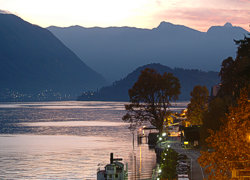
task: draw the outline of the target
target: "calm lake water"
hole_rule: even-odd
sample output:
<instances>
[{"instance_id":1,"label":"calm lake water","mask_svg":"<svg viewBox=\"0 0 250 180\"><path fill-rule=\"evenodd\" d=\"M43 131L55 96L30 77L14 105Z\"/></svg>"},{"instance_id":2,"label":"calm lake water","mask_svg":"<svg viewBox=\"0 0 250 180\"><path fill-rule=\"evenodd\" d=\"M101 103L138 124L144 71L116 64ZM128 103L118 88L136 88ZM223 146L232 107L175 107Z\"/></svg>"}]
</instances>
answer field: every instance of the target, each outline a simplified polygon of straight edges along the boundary
<instances>
[{"instance_id":1,"label":"calm lake water","mask_svg":"<svg viewBox=\"0 0 250 180\"><path fill-rule=\"evenodd\" d=\"M128 129L128 124L124 123L121 118L125 114L123 102L89 102L68 101L64 102L46 102L24 103L0 103L0 179L82 179L87 180L92 179L96 179L96 174L98 167L104 167L109 161L110 152L113 152L115 157L123 158L123 162L128 163L129 171L129 179L150 179L152 174L152 169L156 166L154 149L150 149L147 144L137 145L136 142L133 150L132 139L132 135ZM179 103L178 106L185 106L186 104Z\"/></svg>"}]
</instances>

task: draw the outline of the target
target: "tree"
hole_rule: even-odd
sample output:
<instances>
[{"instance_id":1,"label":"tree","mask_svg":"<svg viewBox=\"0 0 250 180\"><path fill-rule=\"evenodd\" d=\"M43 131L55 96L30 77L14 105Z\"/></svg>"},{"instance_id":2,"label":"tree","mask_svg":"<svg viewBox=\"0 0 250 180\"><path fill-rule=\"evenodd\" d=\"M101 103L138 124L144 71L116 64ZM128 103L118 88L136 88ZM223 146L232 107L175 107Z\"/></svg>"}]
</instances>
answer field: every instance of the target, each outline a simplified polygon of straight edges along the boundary
<instances>
[{"instance_id":1,"label":"tree","mask_svg":"<svg viewBox=\"0 0 250 180\"><path fill-rule=\"evenodd\" d=\"M190 93L191 97L190 103L188 104L187 109L187 115L188 121L190 121L192 125L202 125L203 123L202 121L204 113L207 111L208 103L208 99L209 93L206 87L207 86L203 86L197 85L199 86L195 86L192 92Z\"/></svg>"},{"instance_id":2,"label":"tree","mask_svg":"<svg viewBox=\"0 0 250 180\"><path fill-rule=\"evenodd\" d=\"M235 60L234 60L230 57L226 59L222 62L222 65L220 73L221 81L221 89L219 93L220 96L224 98L228 98L232 101L229 103L236 103L236 101L240 94L241 89L244 88L248 88L249 91L250 89L250 38L246 36L243 40L235 41L235 43L240 46L238 46L237 56ZM248 94L249 95L250 94L250 90Z\"/></svg>"},{"instance_id":3,"label":"tree","mask_svg":"<svg viewBox=\"0 0 250 180\"><path fill-rule=\"evenodd\" d=\"M164 118L170 114L169 107L171 105L170 102L178 99L178 95L180 94L180 84L178 78L174 77L172 73L166 73L166 72L162 75L158 73L152 69L147 68L142 71L137 81L129 91L130 103L124 106L127 112L123 117L123 121L129 122L133 124L140 124L143 122L149 122L161 131L162 129Z\"/></svg>"},{"instance_id":4,"label":"tree","mask_svg":"<svg viewBox=\"0 0 250 180\"><path fill-rule=\"evenodd\" d=\"M203 125L201 128L201 138L203 145L206 145L205 140L209 135L208 129L212 129L214 131L218 131L224 124L221 120L225 119L226 113L229 113L229 107L237 104L237 100L239 97L241 89L246 88L250 98L250 38L246 36L243 40L235 41L238 46L237 56L236 56L235 60L230 57L224 60L222 63L220 74L221 80L221 84L219 92L217 96L210 102L208 106L208 111L204 115L203 121Z\"/></svg>"},{"instance_id":5,"label":"tree","mask_svg":"<svg viewBox=\"0 0 250 180\"><path fill-rule=\"evenodd\" d=\"M232 57L228 57L227 59L223 60L221 67L221 69L219 74L221 78L221 90L222 94L221 95L225 97L226 96L232 97L233 93L234 94L233 90L234 92L233 83L234 85L236 80L237 81L236 77L234 76L235 72L235 62Z\"/></svg>"},{"instance_id":6,"label":"tree","mask_svg":"<svg viewBox=\"0 0 250 180\"><path fill-rule=\"evenodd\" d=\"M229 108L229 112L223 122L225 126L221 126L220 131L214 131L210 130L211 135L206 140L210 148L214 150L213 152L204 151L199 159L199 163L205 168L207 173L209 174L209 178L214 179L230 179L232 170L239 167L244 168L248 167L250 156L249 152L250 146L250 138L249 140L250 132L249 128L250 126L250 104L247 95L248 91L245 89L241 91L240 97L238 100L237 105Z\"/></svg>"},{"instance_id":7,"label":"tree","mask_svg":"<svg viewBox=\"0 0 250 180\"><path fill-rule=\"evenodd\" d=\"M178 154L177 152L170 148L165 148L163 152L161 154L161 160L160 164L161 172L159 177L164 180L165 179L176 179L176 170Z\"/></svg>"},{"instance_id":8,"label":"tree","mask_svg":"<svg viewBox=\"0 0 250 180\"><path fill-rule=\"evenodd\" d=\"M200 133L200 143L202 144L203 148L206 148L207 146L205 139L211 134L208 133L208 129L215 131L220 129L220 128L223 124L222 120L225 119L226 115L227 108L226 103L223 98L217 97L216 97L209 102L208 106L208 110L204 113L203 118L203 125L201 126Z\"/></svg>"}]
</instances>

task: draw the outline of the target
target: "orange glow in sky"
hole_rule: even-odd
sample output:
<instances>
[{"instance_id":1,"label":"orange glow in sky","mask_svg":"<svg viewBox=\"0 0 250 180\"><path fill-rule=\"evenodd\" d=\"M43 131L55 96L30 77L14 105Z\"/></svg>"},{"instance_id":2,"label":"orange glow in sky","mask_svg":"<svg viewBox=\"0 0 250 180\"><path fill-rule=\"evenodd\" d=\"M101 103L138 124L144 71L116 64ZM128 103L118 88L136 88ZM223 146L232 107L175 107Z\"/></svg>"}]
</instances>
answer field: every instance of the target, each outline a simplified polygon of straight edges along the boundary
<instances>
[{"instance_id":1,"label":"orange glow in sky","mask_svg":"<svg viewBox=\"0 0 250 180\"><path fill-rule=\"evenodd\" d=\"M249 31L250 17L250 0L0 0L0 9L11 12L32 23L45 27L52 25L59 26L64 26L79 25L85 27L89 27L98 26L102 27L115 26L131 26L143 28L153 28L158 26L161 21L170 22L176 24L180 24L202 31L206 31L211 25L223 25L227 22L231 22L235 26L240 26Z\"/></svg>"}]
</instances>

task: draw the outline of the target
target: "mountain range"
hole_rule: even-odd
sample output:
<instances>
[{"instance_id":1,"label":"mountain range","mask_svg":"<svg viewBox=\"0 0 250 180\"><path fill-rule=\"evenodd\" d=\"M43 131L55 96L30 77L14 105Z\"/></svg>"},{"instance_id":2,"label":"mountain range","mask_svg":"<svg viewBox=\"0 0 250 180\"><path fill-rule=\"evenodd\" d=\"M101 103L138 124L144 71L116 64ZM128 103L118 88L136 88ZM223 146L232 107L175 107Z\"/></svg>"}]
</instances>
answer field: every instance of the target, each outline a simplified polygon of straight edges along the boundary
<instances>
[{"instance_id":1,"label":"mountain range","mask_svg":"<svg viewBox=\"0 0 250 180\"><path fill-rule=\"evenodd\" d=\"M220 66L220 62L226 57L235 55L236 47L232 39L241 39L248 32L239 27L233 27L229 22L222 26L216 26L212 27L206 32L200 32L184 26L163 22L156 28L152 29L143 29L130 27L86 28L75 26L66 28L50 27L46 29L30 23L12 14L4 13L0 14L0 101L15 101L62 100L73 99L84 91L83 95L78 99L95 100L128 100L128 90L138 78L140 71L146 67L150 67L155 69L161 73L166 72L170 72L180 79L181 87L182 85L180 100L188 100L190 92L195 85L205 85L209 88L213 85L219 82L218 73L212 71L194 70L195 68L202 69L215 69ZM109 82L114 82L111 86L107 86L107 81L101 74L105 76ZM92 90L99 88L96 92Z\"/></svg>"},{"instance_id":2,"label":"mountain range","mask_svg":"<svg viewBox=\"0 0 250 180\"><path fill-rule=\"evenodd\" d=\"M76 55L48 30L35 25L31 24L12 14L0 14L0 94L2 98L9 96L17 99L25 94L40 92L41 90L48 91L55 93L67 93L69 96L78 95L84 90L94 89L103 85L106 84L106 80L99 74L89 67Z\"/></svg>"},{"instance_id":3,"label":"mountain range","mask_svg":"<svg viewBox=\"0 0 250 180\"><path fill-rule=\"evenodd\" d=\"M188 69L198 69L208 71L219 71L221 62L229 56L234 57L237 48L233 40L243 39L248 32L242 28L233 26L229 22L222 26L213 26L206 32L201 32L191 28L181 25L177 25L167 22L161 22L158 27L151 29L144 29L132 27L113 27L101 28L99 27L87 28L79 26L63 27L65 28L52 26L47 28L92 68L103 75L111 83L124 77L136 67L151 63L159 63L174 68L176 67Z\"/></svg>"},{"instance_id":4,"label":"mountain range","mask_svg":"<svg viewBox=\"0 0 250 180\"><path fill-rule=\"evenodd\" d=\"M155 63L151 63L153 64L148 64L137 68L137 69L130 73L124 78L120 80L115 82L110 86L106 86L95 92L91 92L93 91L83 93L82 95L78 97L78 100L93 100L116 101L128 101L129 99L128 95L128 91L133 85L137 80L142 70L146 68L150 68L155 70L163 75L164 72L171 73L180 80L181 88L181 93L178 100L190 100L190 93L196 85L200 85L205 86L210 90L210 88L220 82L218 72L212 72L214 71L207 72L198 70L194 70L178 68L173 69L169 67Z\"/></svg>"}]
</instances>

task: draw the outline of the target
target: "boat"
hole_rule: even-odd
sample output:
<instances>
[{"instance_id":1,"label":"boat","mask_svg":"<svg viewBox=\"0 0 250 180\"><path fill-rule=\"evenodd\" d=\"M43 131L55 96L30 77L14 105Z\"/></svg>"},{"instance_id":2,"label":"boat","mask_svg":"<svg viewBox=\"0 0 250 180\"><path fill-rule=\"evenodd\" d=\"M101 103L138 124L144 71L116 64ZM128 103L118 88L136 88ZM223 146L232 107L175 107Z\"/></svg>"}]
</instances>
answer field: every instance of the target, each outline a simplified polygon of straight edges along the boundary
<instances>
[{"instance_id":1,"label":"boat","mask_svg":"<svg viewBox=\"0 0 250 180\"><path fill-rule=\"evenodd\" d=\"M121 162L119 162L123 160L120 158L113 158L113 153L110 153L110 164L108 164L104 167L106 168L102 170L99 168L97 172L97 180L127 180L128 178L128 166L126 162L126 169L124 169L124 164Z\"/></svg>"}]
</instances>

